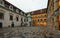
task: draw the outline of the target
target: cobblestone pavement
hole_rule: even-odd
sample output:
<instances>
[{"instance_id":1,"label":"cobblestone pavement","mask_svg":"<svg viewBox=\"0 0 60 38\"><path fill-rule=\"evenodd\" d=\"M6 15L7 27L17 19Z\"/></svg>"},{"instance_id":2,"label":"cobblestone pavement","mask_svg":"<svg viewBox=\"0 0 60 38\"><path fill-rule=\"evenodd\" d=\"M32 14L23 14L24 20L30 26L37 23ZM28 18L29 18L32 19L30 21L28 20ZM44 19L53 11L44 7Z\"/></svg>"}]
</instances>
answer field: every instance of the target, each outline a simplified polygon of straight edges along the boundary
<instances>
[{"instance_id":1,"label":"cobblestone pavement","mask_svg":"<svg viewBox=\"0 0 60 38\"><path fill-rule=\"evenodd\" d=\"M35 27L33 28L33 27L15 27L15 28L0 28L0 38L40 38L41 34L39 33L40 29L38 27ZM31 29L32 28L32 29Z\"/></svg>"},{"instance_id":2,"label":"cobblestone pavement","mask_svg":"<svg viewBox=\"0 0 60 38\"><path fill-rule=\"evenodd\" d=\"M21 34L19 32L17 28L3 28L1 29L0 30L0 38L21 38Z\"/></svg>"},{"instance_id":3,"label":"cobblestone pavement","mask_svg":"<svg viewBox=\"0 0 60 38\"><path fill-rule=\"evenodd\" d=\"M60 38L60 32L55 31L51 32L45 36L43 32L44 31L45 32L43 29L45 28L41 29L40 27L15 27L13 28L0 28L0 38L48 38L49 37L50 38L54 38L52 37L56 38ZM47 35L48 37L46 37ZM49 34L50 34L50 35L49 36Z\"/></svg>"}]
</instances>

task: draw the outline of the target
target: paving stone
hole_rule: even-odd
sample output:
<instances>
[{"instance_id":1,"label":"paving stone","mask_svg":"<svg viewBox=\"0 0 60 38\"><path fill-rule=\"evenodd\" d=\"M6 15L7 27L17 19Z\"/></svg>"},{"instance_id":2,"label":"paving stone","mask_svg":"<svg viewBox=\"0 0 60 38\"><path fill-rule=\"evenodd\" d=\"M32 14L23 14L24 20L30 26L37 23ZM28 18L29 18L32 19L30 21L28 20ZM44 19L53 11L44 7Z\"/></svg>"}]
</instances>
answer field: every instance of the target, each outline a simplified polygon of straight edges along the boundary
<instances>
[{"instance_id":1,"label":"paving stone","mask_svg":"<svg viewBox=\"0 0 60 38\"><path fill-rule=\"evenodd\" d=\"M1 35L0 34L1 37L4 36L4 38L31 38L35 37L38 38L36 37L40 38L40 36L43 37L43 35L41 35L40 31L40 27L18 27L14 28L6 28L0 29L1 33L0 31Z\"/></svg>"}]
</instances>

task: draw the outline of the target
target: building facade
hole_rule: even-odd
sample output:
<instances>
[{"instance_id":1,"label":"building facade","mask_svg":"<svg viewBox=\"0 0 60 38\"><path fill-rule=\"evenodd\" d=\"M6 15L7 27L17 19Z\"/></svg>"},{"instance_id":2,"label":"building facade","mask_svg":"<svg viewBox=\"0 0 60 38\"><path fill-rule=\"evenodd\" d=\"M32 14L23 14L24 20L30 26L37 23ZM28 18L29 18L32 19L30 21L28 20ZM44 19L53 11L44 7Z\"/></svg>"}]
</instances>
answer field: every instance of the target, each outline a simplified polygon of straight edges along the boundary
<instances>
[{"instance_id":1,"label":"building facade","mask_svg":"<svg viewBox=\"0 0 60 38\"><path fill-rule=\"evenodd\" d=\"M32 17L31 15L32 21L32 25L35 26L46 26L47 24L47 12L46 14L47 9L45 9L47 8L43 9L31 12Z\"/></svg>"},{"instance_id":2,"label":"building facade","mask_svg":"<svg viewBox=\"0 0 60 38\"><path fill-rule=\"evenodd\" d=\"M16 7L8 2L4 0L0 0L0 25L1 29L3 27L9 27L20 26L24 26L25 24L26 14L21 10Z\"/></svg>"},{"instance_id":3,"label":"building facade","mask_svg":"<svg viewBox=\"0 0 60 38\"><path fill-rule=\"evenodd\" d=\"M55 29L59 30L60 28L60 12L59 14L60 10L60 2L59 4L60 0L49 0L48 9L48 13L47 11L48 17L48 26L51 28L57 30Z\"/></svg>"},{"instance_id":4,"label":"building facade","mask_svg":"<svg viewBox=\"0 0 60 38\"><path fill-rule=\"evenodd\" d=\"M59 34L60 36L60 0L48 0L48 4L47 17L47 29L49 37L58 38L60 38ZM51 36L51 34L52 34L52 35Z\"/></svg>"}]
</instances>

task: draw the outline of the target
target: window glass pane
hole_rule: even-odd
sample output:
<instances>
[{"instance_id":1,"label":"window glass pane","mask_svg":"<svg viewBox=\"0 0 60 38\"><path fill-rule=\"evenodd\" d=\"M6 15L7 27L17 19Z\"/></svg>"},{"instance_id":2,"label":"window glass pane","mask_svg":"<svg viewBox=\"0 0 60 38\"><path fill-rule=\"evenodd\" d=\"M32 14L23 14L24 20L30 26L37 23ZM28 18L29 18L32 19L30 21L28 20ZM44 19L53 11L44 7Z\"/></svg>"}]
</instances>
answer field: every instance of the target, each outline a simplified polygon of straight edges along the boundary
<instances>
[{"instance_id":1,"label":"window glass pane","mask_svg":"<svg viewBox=\"0 0 60 38\"><path fill-rule=\"evenodd\" d=\"M16 8L16 12L19 13L19 10L17 9Z\"/></svg>"},{"instance_id":2,"label":"window glass pane","mask_svg":"<svg viewBox=\"0 0 60 38\"><path fill-rule=\"evenodd\" d=\"M0 3L1 4L2 4L1 0Z\"/></svg>"},{"instance_id":3,"label":"window glass pane","mask_svg":"<svg viewBox=\"0 0 60 38\"><path fill-rule=\"evenodd\" d=\"M0 13L0 19L4 19L4 14L2 13Z\"/></svg>"},{"instance_id":4,"label":"window glass pane","mask_svg":"<svg viewBox=\"0 0 60 38\"><path fill-rule=\"evenodd\" d=\"M19 19L20 18L16 17L16 21L19 21Z\"/></svg>"},{"instance_id":5,"label":"window glass pane","mask_svg":"<svg viewBox=\"0 0 60 38\"><path fill-rule=\"evenodd\" d=\"M0 5L3 5L5 3L2 1L0 1Z\"/></svg>"},{"instance_id":6,"label":"window glass pane","mask_svg":"<svg viewBox=\"0 0 60 38\"><path fill-rule=\"evenodd\" d=\"M9 6L9 9L12 10L13 10L13 6Z\"/></svg>"},{"instance_id":7,"label":"window glass pane","mask_svg":"<svg viewBox=\"0 0 60 38\"><path fill-rule=\"evenodd\" d=\"M13 20L13 17L14 16L10 15L10 20Z\"/></svg>"}]
</instances>

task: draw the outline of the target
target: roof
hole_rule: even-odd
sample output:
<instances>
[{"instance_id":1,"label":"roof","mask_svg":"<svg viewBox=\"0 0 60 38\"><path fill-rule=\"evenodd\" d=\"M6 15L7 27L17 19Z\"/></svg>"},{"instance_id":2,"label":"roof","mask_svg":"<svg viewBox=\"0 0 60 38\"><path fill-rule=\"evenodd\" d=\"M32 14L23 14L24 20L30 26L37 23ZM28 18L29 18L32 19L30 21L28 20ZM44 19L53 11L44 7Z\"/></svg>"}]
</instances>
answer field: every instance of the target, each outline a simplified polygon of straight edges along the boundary
<instances>
[{"instance_id":1,"label":"roof","mask_svg":"<svg viewBox=\"0 0 60 38\"><path fill-rule=\"evenodd\" d=\"M18 9L20 11L25 12L12 4L5 0L3 0L6 4L14 6L13 7L13 9Z\"/></svg>"},{"instance_id":2,"label":"roof","mask_svg":"<svg viewBox=\"0 0 60 38\"><path fill-rule=\"evenodd\" d=\"M30 12L29 13L33 15L34 14L36 14L47 13L47 8L43 8L45 9L42 9Z\"/></svg>"}]
</instances>

